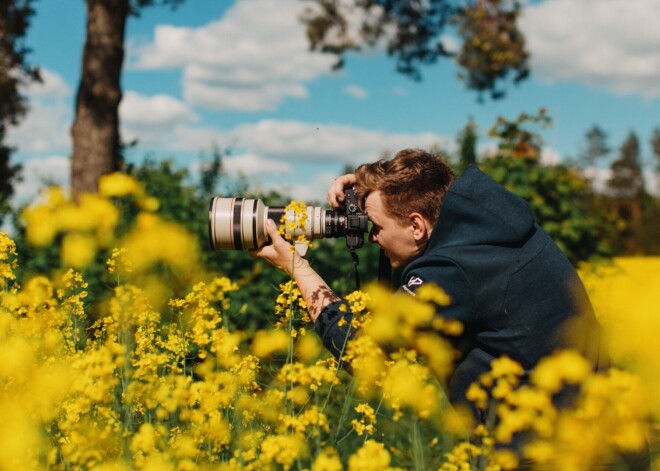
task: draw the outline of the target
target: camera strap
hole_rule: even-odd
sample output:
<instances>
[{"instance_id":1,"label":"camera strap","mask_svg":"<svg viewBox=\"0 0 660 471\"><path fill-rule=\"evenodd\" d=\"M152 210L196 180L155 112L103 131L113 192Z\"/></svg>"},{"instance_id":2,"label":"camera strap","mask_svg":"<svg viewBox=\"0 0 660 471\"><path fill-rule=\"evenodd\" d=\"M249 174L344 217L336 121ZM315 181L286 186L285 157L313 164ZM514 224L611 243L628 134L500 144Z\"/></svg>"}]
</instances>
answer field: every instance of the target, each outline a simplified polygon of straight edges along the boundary
<instances>
[{"instance_id":1,"label":"camera strap","mask_svg":"<svg viewBox=\"0 0 660 471\"><path fill-rule=\"evenodd\" d=\"M378 282L387 288L391 288L391 282L392 272L390 260L385 254L384 250L381 249L379 253L378 278ZM358 270L359 260L356 250L354 249L349 249L352 259L352 264L347 276L347 281L353 273L355 277L356 290L361 290L359 272Z\"/></svg>"},{"instance_id":2,"label":"camera strap","mask_svg":"<svg viewBox=\"0 0 660 471\"><path fill-rule=\"evenodd\" d=\"M353 272L355 276L356 290L360 290L360 280L359 273L358 269L359 261L357 253L354 248L349 250L352 258L352 264L348 274L347 275L347 281L350 277Z\"/></svg>"}]
</instances>

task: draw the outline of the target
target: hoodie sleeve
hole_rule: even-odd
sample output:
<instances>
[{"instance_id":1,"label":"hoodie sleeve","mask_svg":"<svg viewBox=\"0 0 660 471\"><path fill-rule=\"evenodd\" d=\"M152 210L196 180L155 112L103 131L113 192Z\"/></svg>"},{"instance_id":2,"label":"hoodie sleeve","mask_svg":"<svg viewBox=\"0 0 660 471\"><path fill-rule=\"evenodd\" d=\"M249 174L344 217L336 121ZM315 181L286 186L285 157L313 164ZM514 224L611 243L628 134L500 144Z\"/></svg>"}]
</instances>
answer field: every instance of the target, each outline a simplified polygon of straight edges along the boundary
<instances>
[{"instance_id":1,"label":"hoodie sleeve","mask_svg":"<svg viewBox=\"0 0 660 471\"><path fill-rule=\"evenodd\" d=\"M352 338L355 333L355 329L351 329L351 323L353 315L348 306L344 301L337 301L326 306L319 315L315 323L314 328L321 340L324 346L331 352L333 356L339 360L343 355L347 342ZM343 318L345 322L340 322Z\"/></svg>"},{"instance_id":2,"label":"hoodie sleeve","mask_svg":"<svg viewBox=\"0 0 660 471\"><path fill-rule=\"evenodd\" d=\"M467 277L459 267L450 263L438 263L437 265L416 267L406 273L401 289L412 295L422 286L426 284L433 284L441 288L449 295L451 300L449 305L438 308L437 314L446 318L460 321L467 330L476 323L476 317L474 299L474 291Z\"/></svg>"},{"instance_id":3,"label":"hoodie sleeve","mask_svg":"<svg viewBox=\"0 0 660 471\"><path fill-rule=\"evenodd\" d=\"M467 331L475 322L475 312L473 298L473 291L467 278L458 266L451 264L446 264L442 266L436 265L432 266L418 267L406 274L404 283L399 289L414 296L417 289L426 283L432 283L443 288L451 298L451 305L439 308L438 314L446 318L460 321ZM345 350L347 342L353 338L359 331L350 328L353 315L348 305L343 301L338 301L328 305L320 314L315 323L314 329L325 347L332 353L335 358L340 359Z\"/></svg>"}]
</instances>

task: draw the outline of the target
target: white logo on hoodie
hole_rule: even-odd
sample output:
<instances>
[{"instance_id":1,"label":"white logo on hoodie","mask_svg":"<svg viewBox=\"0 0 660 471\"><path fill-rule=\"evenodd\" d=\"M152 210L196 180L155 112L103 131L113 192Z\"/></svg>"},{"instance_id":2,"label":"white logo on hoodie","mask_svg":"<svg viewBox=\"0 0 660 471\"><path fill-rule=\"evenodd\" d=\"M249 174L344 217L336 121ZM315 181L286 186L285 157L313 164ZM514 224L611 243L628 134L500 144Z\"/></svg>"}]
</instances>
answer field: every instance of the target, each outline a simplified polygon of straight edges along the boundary
<instances>
[{"instance_id":1,"label":"white logo on hoodie","mask_svg":"<svg viewBox=\"0 0 660 471\"><path fill-rule=\"evenodd\" d=\"M408 280L407 286L418 286L422 284L423 284L423 280L420 277L414 276Z\"/></svg>"}]
</instances>

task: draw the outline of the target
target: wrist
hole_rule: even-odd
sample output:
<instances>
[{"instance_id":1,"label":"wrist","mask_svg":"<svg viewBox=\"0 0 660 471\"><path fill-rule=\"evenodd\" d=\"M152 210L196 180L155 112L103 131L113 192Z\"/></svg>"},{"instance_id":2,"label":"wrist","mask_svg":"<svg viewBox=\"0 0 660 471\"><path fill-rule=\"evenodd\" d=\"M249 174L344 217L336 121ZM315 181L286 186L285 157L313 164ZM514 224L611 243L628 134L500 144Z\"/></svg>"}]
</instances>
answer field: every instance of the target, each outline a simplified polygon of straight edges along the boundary
<instances>
[{"instance_id":1,"label":"wrist","mask_svg":"<svg viewBox=\"0 0 660 471\"><path fill-rule=\"evenodd\" d=\"M297 254L295 254L294 259L292 264L292 268L294 273L303 274L307 273L312 270L312 269L308 261L304 258Z\"/></svg>"}]
</instances>

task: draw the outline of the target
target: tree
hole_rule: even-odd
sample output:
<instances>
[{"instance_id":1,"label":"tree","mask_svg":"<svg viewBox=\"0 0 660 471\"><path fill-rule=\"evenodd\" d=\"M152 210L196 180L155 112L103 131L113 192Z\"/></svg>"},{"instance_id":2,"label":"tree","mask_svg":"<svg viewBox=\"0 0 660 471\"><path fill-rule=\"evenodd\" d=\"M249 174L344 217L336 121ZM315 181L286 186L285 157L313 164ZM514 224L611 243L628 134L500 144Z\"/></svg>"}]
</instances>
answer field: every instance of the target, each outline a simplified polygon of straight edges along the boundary
<instances>
[{"instance_id":1,"label":"tree","mask_svg":"<svg viewBox=\"0 0 660 471\"><path fill-rule=\"evenodd\" d=\"M40 81L39 70L28 63L27 58L29 51L23 41L34 13L32 6L33 0L0 0L0 221L9 208L8 202L14 191L13 183L20 175L21 166L10 162L12 149L4 144L7 126L17 124L27 111L27 104L20 92L20 86L24 85L31 81Z\"/></svg>"},{"instance_id":2,"label":"tree","mask_svg":"<svg viewBox=\"0 0 660 471\"><path fill-rule=\"evenodd\" d=\"M514 122L500 117L489 133L490 137L498 139L498 150L495 156L481 160L480 166L485 173L528 202L537 221L555 241L573 264L588 260L612 256L614 241L619 234L614 215L607 206L599 204L588 180L578 171L565 165L543 165L540 160L543 142L539 133L532 128L536 126L545 127L551 120L542 109L537 115L521 114Z\"/></svg>"},{"instance_id":3,"label":"tree","mask_svg":"<svg viewBox=\"0 0 660 471\"><path fill-rule=\"evenodd\" d=\"M579 164L581 168L586 168L595 166L597 162L610 154L611 150L607 142L608 137L607 133L598 126L596 124L585 133L585 146L579 157Z\"/></svg>"},{"instance_id":4,"label":"tree","mask_svg":"<svg viewBox=\"0 0 660 471\"><path fill-rule=\"evenodd\" d=\"M655 191L648 191L645 199L645 205L642 226L642 241L646 254L660 254L660 199L658 196L660 193L660 127L656 127L652 132L650 141L652 154L654 162L653 167L653 178L655 187Z\"/></svg>"},{"instance_id":5,"label":"tree","mask_svg":"<svg viewBox=\"0 0 660 471\"><path fill-rule=\"evenodd\" d=\"M656 127L653 131L651 139L651 145L653 156L655 163L654 167L655 173L655 180L656 188L660 193L660 127Z\"/></svg>"},{"instance_id":6,"label":"tree","mask_svg":"<svg viewBox=\"0 0 660 471\"><path fill-rule=\"evenodd\" d=\"M302 18L307 27L307 34L311 49L337 55L336 67L341 68L344 64L346 51L358 50L364 45L372 46L383 40L389 55L397 57L397 71L417 80L421 79L420 65L434 64L440 58L454 57L462 70L459 76L465 83L468 89L478 92L480 99L484 92L489 92L493 99L504 97L504 91L498 84L512 73L514 84L524 79L529 75L528 61L529 55L525 48L525 39L517 27L517 19L520 12L519 2L508 0L359 0L344 2L337 0L304 0L309 4ZM449 51L443 38L452 28L463 40L460 51ZM352 27L357 17L359 22L357 31Z\"/></svg>"},{"instance_id":7,"label":"tree","mask_svg":"<svg viewBox=\"0 0 660 471\"><path fill-rule=\"evenodd\" d=\"M459 133L457 140L459 151L459 170L463 171L468 165L477 163L477 154L478 128L476 123L471 117L465 126Z\"/></svg>"},{"instance_id":8,"label":"tree","mask_svg":"<svg viewBox=\"0 0 660 471\"><path fill-rule=\"evenodd\" d=\"M489 131L489 137L497 138L499 140L498 147L498 154L514 158L526 159L538 164L540 158L543 141L539 133L528 129L529 124L535 124L544 129L551 124L551 120L545 109L540 109L537 115L530 115L526 113L521 113L515 121L511 121L502 117L498 117L495 124Z\"/></svg>"},{"instance_id":9,"label":"tree","mask_svg":"<svg viewBox=\"0 0 660 471\"><path fill-rule=\"evenodd\" d=\"M76 100L76 115L71 131L73 143L71 174L72 195L96 191L99 177L119 168L121 162L118 108L122 96L120 82L124 53L125 27L129 15L138 15L142 8L158 3L175 7L184 0L86 0L87 20L86 37L82 61L82 72Z\"/></svg>"},{"instance_id":10,"label":"tree","mask_svg":"<svg viewBox=\"0 0 660 471\"><path fill-rule=\"evenodd\" d=\"M610 164L611 175L607 182L607 187L610 195L613 199L621 220L626 223L626 230L624 234L623 251L630 253L637 253L640 249L638 238L641 227L643 207L643 201L645 193L643 177L641 166L640 147L639 141L635 132L630 132L620 149L619 158Z\"/></svg>"},{"instance_id":11,"label":"tree","mask_svg":"<svg viewBox=\"0 0 660 471\"><path fill-rule=\"evenodd\" d=\"M465 71L463 78L469 88L480 93L488 91L495 99L504 95L498 84L514 72L514 83L528 75L527 58L523 37L517 29L516 22L520 9L518 3L507 0L393 0L385 2L378 0L305 0L309 6L302 17L312 49L337 54L339 68L343 63L343 55L347 50L358 49L360 44L372 44L387 37L389 54L398 56L398 71L419 79L419 65L432 63L441 57L455 56ZM83 56L82 74L76 102L76 117L72 128L73 148L71 178L73 195L95 190L99 176L117 169L121 164L118 108L121 97L120 78L124 53L124 37L127 18L145 7L156 4L178 5L184 0L87 0L87 33ZM454 28L466 40L459 54L446 49L441 38L446 28ZM365 16L357 40L349 31L349 16L357 11ZM389 34L393 27L396 33Z\"/></svg>"}]
</instances>

